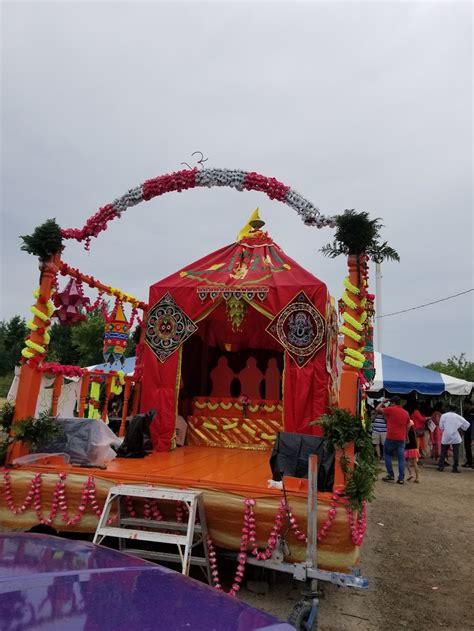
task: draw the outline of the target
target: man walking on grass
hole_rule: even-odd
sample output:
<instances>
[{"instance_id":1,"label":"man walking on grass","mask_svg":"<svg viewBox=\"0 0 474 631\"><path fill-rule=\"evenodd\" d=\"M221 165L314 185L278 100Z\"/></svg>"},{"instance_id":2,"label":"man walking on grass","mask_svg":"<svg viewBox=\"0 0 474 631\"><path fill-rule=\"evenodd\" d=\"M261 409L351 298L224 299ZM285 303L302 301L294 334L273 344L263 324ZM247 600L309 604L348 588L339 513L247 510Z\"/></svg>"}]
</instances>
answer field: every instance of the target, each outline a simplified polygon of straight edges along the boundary
<instances>
[{"instance_id":1,"label":"man walking on grass","mask_svg":"<svg viewBox=\"0 0 474 631\"><path fill-rule=\"evenodd\" d=\"M408 429L411 423L408 412L401 407L401 400L397 395L389 399L383 399L381 403L376 407L376 412L382 412L386 420L387 428L387 435L384 447L384 458L387 471L387 475L381 479L384 481L394 481L394 472L392 462L392 456L395 451L398 461L398 475L397 484L404 484L405 464L405 445L407 438ZM387 401L390 401L390 406L386 407Z\"/></svg>"},{"instance_id":2,"label":"man walking on grass","mask_svg":"<svg viewBox=\"0 0 474 631\"><path fill-rule=\"evenodd\" d=\"M452 447L453 455L453 466L452 471L459 474L459 450L462 439L459 430L467 431L470 427L470 423L461 416L454 412L455 407L450 407L449 411L441 416L439 426L442 431L441 444L441 453L437 469L439 471L443 471L447 453L450 446Z\"/></svg>"}]
</instances>

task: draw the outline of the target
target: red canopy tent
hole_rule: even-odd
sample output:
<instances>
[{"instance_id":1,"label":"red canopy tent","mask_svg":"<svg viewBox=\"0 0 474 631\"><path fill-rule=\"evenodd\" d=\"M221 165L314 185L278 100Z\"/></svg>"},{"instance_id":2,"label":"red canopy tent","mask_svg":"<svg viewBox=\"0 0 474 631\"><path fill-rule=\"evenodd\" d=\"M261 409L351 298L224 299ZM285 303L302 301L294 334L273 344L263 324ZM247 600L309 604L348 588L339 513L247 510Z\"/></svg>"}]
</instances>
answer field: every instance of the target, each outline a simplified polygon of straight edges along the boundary
<instances>
[{"instance_id":1,"label":"red canopy tent","mask_svg":"<svg viewBox=\"0 0 474 631\"><path fill-rule=\"evenodd\" d=\"M330 296L326 285L284 253L265 232L259 231L210 254L151 286L143 352L143 380L141 406L142 411L154 409L158 412L152 424L152 438L155 450L162 451L171 449L175 427L180 391L183 387L182 374L195 374L194 381L199 381L198 372L206 371L210 350L231 354L244 351L280 353L284 367L282 376L283 424L285 431L318 434L320 428L308 425L326 411L329 402L329 395L334 377L330 356L334 359L336 340L333 327L326 325L333 315ZM194 393L205 394L198 385L194 384Z\"/></svg>"}]
</instances>

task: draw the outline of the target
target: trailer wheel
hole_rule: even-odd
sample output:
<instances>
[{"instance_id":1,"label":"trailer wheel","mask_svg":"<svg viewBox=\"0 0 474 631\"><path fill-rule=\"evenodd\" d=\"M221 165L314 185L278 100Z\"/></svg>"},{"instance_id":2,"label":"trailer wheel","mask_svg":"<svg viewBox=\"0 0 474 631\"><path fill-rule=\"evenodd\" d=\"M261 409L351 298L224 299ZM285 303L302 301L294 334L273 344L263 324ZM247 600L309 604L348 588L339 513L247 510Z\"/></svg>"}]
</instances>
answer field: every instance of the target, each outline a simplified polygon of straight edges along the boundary
<instances>
[{"instance_id":1,"label":"trailer wheel","mask_svg":"<svg viewBox=\"0 0 474 631\"><path fill-rule=\"evenodd\" d=\"M295 605L287 621L294 626L297 631L315 631L317 627L317 608L308 601L302 600Z\"/></svg>"}]
</instances>

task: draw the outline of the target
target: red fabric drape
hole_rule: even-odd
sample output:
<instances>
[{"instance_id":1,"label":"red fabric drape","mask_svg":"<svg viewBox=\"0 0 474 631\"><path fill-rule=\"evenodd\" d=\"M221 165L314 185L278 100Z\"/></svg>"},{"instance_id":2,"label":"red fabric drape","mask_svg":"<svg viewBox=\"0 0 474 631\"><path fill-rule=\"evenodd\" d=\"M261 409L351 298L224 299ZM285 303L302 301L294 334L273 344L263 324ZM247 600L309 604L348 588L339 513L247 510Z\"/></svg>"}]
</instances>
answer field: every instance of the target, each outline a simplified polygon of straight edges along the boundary
<instances>
[{"instance_id":1,"label":"red fabric drape","mask_svg":"<svg viewBox=\"0 0 474 631\"><path fill-rule=\"evenodd\" d=\"M265 287L267 291L264 300L254 297L253 302L274 317L303 290L308 298L324 317L329 296L326 285L284 253L270 238L259 240L244 241L227 246L201 259L151 286L149 298L150 308L168 292L183 311L195 322L207 315L209 319L207 343L223 348L229 341L236 350L241 350L244 338L247 348L260 348L285 350L264 330L271 320L248 308L247 320L243 324L243 332L236 345L236 334L231 331L223 304L208 314L214 303L209 297L203 300L198 293L198 287L234 288L238 287L251 288ZM328 376L325 365L325 344L302 369L287 355L284 379L284 414L285 430L290 431L317 434L320 428L309 427L309 423L317 418L325 411L327 404ZM152 425L152 439L155 450L162 451L170 448L176 418L179 351L175 352L162 364L151 350L147 347L144 354L144 371L141 410L157 409L157 415Z\"/></svg>"}]
</instances>

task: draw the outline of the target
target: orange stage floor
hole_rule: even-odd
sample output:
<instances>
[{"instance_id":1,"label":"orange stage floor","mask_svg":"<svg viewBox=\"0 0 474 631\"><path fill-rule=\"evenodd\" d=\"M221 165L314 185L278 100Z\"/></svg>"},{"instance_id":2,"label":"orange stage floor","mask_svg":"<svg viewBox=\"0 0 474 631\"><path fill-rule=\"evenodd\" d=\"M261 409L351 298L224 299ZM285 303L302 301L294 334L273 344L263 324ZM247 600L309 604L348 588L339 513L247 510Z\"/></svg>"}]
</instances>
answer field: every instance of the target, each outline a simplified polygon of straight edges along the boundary
<instances>
[{"instance_id":1,"label":"orange stage floor","mask_svg":"<svg viewBox=\"0 0 474 631\"><path fill-rule=\"evenodd\" d=\"M236 493L247 496L255 494L280 495L278 491L268 489L267 481L272 477L269 461L271 451L256 451L198 446L185 446L170 452L152 454L143 459L116 459L108 464L106 470L98 473L101 477L124 481L142 481L158 484L206 488Z\"/></svg>"},{"instance_id":2,"label":"orange stage floor","mask_svg":"<svg viewBox=\"0 0 474 631\"><path fill-rule=\"evenodd\" d=\"M59 472L66 473L66 491L69 514L75 514L79 503L82 487L88 476L94 477L99 505L105 500L109 487L116 483L149 484L179 488L191 487L202 491L210 535L216 544L229 550L238 550L243 522L244 497L256 499L257 541L259 548L264 548L282 497L282 491L268 488L267 482L271 477L269 461L271 451L256 451L198 446L184 446L171 452L155 453L141 459L116 459L107 464L106 470L52 464L12 468L10 472L14 501L17 506L23 502L35 473L42 474L42 498L44 513L48 514ZM342 505L338 509L336 518L326 537L318 546L319 566L325 569L344 571L358 563L360 549L352 542L345 509ZM6 528L29 528L39 520L32 506L20 515L11 514L0 491L0 521ZM306 532L307 494L306 490L289 490L287 496L291 509L301 529ZM331 493L318 493L318 528L322 527L330 507ZM94 533L97 523L96 515L88 509L75 530ZM305 546L290 533L291 561L302 561L305 557ZM53 525L59 529L67 529L58 515Z\"/></svg>"}]
</instances>

